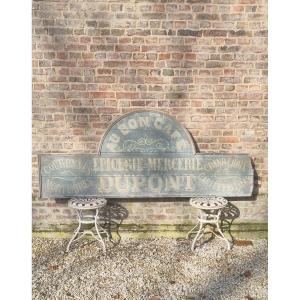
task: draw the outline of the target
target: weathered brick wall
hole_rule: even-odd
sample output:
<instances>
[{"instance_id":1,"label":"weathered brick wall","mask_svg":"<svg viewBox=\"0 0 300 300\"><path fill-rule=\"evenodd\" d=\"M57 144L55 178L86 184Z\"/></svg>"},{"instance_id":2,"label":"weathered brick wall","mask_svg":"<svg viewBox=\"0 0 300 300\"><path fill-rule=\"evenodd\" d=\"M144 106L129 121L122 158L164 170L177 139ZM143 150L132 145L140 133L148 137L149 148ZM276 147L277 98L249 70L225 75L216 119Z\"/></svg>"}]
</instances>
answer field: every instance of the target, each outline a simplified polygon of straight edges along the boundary
<instances>
[{"instance_id":1,"label":"weathered brick wall","mask_svg":"<svg viewBox=\"0 0 300 300\"><path fill-rule=\"evenodd\" d=\"M112 120L129 111L144 108L160 110L172 115L190 131L201 152L249 153L253 159L258 177L258 196L254 196L252 201L238 201L233 203L240 209L240 221L265 222L267 217L267 7L267 0L135 0L121 1L65 0L49 1L33 1L33 216L34 229L40 229L74 221L73 214L64 203L58 203L52 199L42 200L38 198L39 187L37 153L97 153L100 139ZM194 221L195 213L185 202L159 202L121 202L130 211L125 223L150 223L179 224Z\"/></svg>"}]
</instances>

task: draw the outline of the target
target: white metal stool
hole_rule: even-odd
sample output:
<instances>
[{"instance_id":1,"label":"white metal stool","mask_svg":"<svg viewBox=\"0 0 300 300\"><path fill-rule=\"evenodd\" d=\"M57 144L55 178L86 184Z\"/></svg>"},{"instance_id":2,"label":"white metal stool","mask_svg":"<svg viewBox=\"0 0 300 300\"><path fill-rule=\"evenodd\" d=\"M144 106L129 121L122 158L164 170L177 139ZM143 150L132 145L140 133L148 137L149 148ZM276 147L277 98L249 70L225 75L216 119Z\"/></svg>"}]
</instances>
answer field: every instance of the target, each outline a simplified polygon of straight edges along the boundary
<instances>
[{"instance_id":1,"label":"white metal stool","mask_svg":"<svg viewBox=\"0 0 300 300\"><path fill-rule=\"evenodd\" d=\"M105 234L109 241L109 235L107 231L101 226L97 222L99 218L98 214L100 208L105 206L108 200L101 198L73 198L68 202L68 206L76 210L79 225L75 230L73 235L67 246L66 252L69 252L70 245L75 241L79 240L84 236L88 234L92 235L95 239L99 241L102 245L104 253L106 253L106 247L101 234ZM96 234L91 230L86 230L80 231L82 224L93 224L96 230ZM79 236L77 235L82 234Z\"/></svg>"},{"instance_id":2,"label":"white metal stool","mask_svg":"<svg viewBox=\"0 0 300 300\"><path fill-rule=\"evenodd\" d=\"M230 241L226 239L219 225L219 221L222 210L228 203L228 202L224 197L208 196L206 197L201 197L191 198L190 201L191 206L199 209L198 222L188 233L187 236L188 238L191 233L197 233L192 243L191 249L194 251L196 242L199 239L204 235L205 231L205 225L212 225L214 228L209 231L215 235L215 236L227 242L228 250L232 249ZM214 231L215 227L219 234ZM196 229L199 225L199 229L197 231Z\"/></svg>"}]
</instances>

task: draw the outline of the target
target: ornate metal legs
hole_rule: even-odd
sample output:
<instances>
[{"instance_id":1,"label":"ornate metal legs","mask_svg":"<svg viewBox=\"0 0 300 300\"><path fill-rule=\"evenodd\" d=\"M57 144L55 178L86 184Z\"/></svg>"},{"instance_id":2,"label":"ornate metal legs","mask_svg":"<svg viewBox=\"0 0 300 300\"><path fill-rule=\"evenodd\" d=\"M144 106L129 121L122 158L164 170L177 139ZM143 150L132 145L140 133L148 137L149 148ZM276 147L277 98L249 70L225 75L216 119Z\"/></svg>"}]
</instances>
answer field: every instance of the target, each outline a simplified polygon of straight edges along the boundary
<instances>
[{"instance_id":1,"label":"ornate metal legs","mask_svg":"<svg viewBox=\"0 0 300 300\"><path fill-rule=\"evenodd\" d=\"M228 249L229 250L231 250L232 245L228 239L226 239L219 225L219 223L217 223L217 230L219 231L220 235L218 235L214 232L213 232L215 235L217 237L225 241L226 241Z\"/></svg>"},{"instance_id":2,"label":"ornate metal legs","mask_svg":"<svg viewBox=\"0 0 300 300\"><path fill-rule=\"evenodd\" d=\"M95 227L97 234L97 236L92 235L102 244L102 245L104 253L106 253L106 247L104 242L101 236L101 233L103 233L107 236L106 237L108 241L110 238L108 232L101 226L97 223L99 210L97 209L96 208L95 223Z\"/></svg>"},{"instance_id":3,"label":"ornate metal legs","mask_svg":"<svg viewBox=\"0 0 300 300\"><path fill-rule=\"evenodd\" d=\"M194 251L196 241L202 237L204 233L204 230L203 223L200 221L193 229L197 227L198 225L199 227L199 229L192 243L191 250ZM192 230L191 233L193 232Z\"/></svg>"},{"instance_id":4,"label":"ornate metal legs","mask_svg":"<svg viewBox=\"0 0 300 300\"><path fill-rule=\"evenodd\" d=\"M211 211L207 210L200 210L200 213L198 217L198 223L188 232L187 237L188 238L190 234L195 233L196 233L195 239L194 237L191 247L191 250L194 251L195 247L195 245L198 239L201 239L204 234L205 228L206 225L210 225L214 227L214 228L209 231L214 234L217 237L227 242L228 250L232 249L231 248L231 244L228 239L226 239L220 227L219 223L219 219L221 212L221 208L216 214ZM216 228L219 234L218 234L214 231L215 227ZM199 229L197 231L196 229L199 225Z\"/></svg>"},{"instance_id":5,"label":"ornate metal legs","mask_svg":"<svg viewBox=\"0 0 300 300\"><path fill-rule=\"evenodd\" d=\"M99 211L98 208L97 208L94 216L88 215L83 215L83 214L82 210L76 210L78 218L78 222L79 224L74 233L68 244L66 251L67 252L69 252L70 245L74 242L77 241L87 234L92 235L95 239L101 243L104 253L106 253L106 246L101 235L101 234L105 234L108 241L109 239L109 235L107 231L100 225L97 222L99 218L98 215ZM92 230L88 230L84 229L81 233L80 231L82 224L93 224L96 230L96 235ZM78 234L82 234L79 237Z\"/></svg>"},{"instance_id":6,"label":"ornate metal legs","mask_svg":"<svg viewBox=\"0 0 300 300\"><path fill-rule=\"evenodd\" d=\"M81 223L79 223L78 227L76 229L73 234L73 235L70 240L67 247L66 252L69 252L69 249L72 242L76 240L76 236L77 237L81 227ZM78 241L78 238L77 239Z\"/></svg>"}]
</instances>

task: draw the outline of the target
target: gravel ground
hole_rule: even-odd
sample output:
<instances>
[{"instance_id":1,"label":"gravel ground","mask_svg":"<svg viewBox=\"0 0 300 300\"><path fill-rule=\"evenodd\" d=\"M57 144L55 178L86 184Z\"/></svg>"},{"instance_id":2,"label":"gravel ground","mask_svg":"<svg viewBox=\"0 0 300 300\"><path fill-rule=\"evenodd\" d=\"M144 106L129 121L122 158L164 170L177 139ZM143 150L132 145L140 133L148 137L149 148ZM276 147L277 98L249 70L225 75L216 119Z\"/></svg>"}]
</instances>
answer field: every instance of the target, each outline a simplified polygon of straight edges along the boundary
<instances>
[{"instance_id":1,"label":"gravel ground","mask_svg":"<svg viewBox=\"0 0 300 300\"><path fill-rule=\"evenodd\" d=\"M190 248L191 240L163 238L149 240L123 239L118 246L108 243L108 253L106 257L97 243L85 240L72 244L69 254L63 253L69 240L59 239L33 238L33 270L32 285L33 299L76 299L85 300L94 299L109 300L113 299L144 300L156 300L243 299L267 299L267 240L254 240L252 245L236 246L230 251L226 249L226 244L219 239L215 239L191 252Z\"/></svg>"}]
</instances>

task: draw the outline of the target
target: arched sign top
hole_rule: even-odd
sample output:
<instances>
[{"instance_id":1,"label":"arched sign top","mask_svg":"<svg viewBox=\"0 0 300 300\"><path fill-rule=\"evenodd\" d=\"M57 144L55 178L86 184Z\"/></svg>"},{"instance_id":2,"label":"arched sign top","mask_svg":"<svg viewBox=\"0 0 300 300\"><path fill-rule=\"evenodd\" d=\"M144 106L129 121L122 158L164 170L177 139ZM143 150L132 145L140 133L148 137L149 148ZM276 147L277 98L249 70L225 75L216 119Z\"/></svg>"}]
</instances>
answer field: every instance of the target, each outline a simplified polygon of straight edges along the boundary
<instances>
[{"instance_id":1,"label":"arched sign top","mask_svg":"<svg viewBox=\"0 0 300 300\"><path fill-rule=\"evenodd\" d=\"M195 154L195 146L191 137L186 128L173 118L164 113L156 111L141 110L129 113L117 119L108 129L104 135L100 144L99 154L103 155L110 154L108 155L117 154L119 155L126 154L124 155L141 153L146 154L176 154L191 155Z\"/></svg>"}]
</instances>

